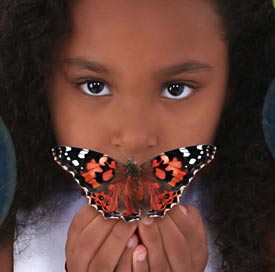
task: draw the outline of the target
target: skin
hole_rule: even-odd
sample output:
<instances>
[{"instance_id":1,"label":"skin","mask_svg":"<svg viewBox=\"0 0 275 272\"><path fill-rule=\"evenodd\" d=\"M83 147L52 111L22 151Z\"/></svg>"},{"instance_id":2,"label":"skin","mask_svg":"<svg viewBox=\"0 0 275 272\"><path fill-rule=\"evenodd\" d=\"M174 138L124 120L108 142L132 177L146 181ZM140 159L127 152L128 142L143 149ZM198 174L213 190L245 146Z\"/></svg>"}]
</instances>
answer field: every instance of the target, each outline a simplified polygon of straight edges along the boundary
<instances>
[{"instance_id":1,"label":"skin","mask_svg":"<svg viewBox=\"0 0 275 272\"><path fill-rule=\"evenodd\" d=\"M13 239L13 238L9 240L11 241L9 244L5 245L1 245L0 248L0 256L1 270L5 272L12 272L13 270L13 242L12 244Z\"/></svg>"},{"instance_id":2,"label":"skin","mask_svg":"<svg viewBox=\"0 0 275 272\"><path fill-rule=\"evenodd\" d=\"M49 95L53 124L58 144L87 148L105 153L123 162L130 157L140 163L163 151L179 147L213 142L225 99L228 71L227 46L223 38L219 19L210 4L206 1L175 0L171 1L160 0L140 1L80 0L74 2L71 10L72 32L60 42L56 51L56 61L52 76ZM93 208L85 206L75 216L69 229L66 247L66 258L69 271L94 271L100 267L101 271L203 271L207 261L207 244L203 223L197 210L189 205L183 206L177 205L163 218L150 219L145 217L141 222L126 223L120 220L106 220ZM184 71L160 73L167 67L192 62L204 64L199 68L189 64ZM106 71L95 71L91 62L97 62L104 66ZM169 92L169 88L173 84L181 83L179 88L173 88L180 93ZM99 87L89 88L91 82L101 82L102 91ZM90 91L99 90L98 96ZM138 242L137 230L141 238Z\"/></svg>"}]
</instances>

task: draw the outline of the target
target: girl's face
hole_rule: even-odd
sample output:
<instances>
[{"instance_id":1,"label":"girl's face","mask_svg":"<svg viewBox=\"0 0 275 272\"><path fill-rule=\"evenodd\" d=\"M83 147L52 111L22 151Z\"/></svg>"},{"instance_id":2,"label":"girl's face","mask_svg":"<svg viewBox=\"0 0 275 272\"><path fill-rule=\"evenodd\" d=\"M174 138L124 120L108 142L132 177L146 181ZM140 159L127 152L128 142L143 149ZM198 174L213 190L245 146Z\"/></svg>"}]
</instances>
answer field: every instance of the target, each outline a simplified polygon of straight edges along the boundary
<instances>
[{"instance_id":1,"label":"girl's face","mask_svg":"<svg viewBox=\"0 0 275 272\"><path fill-rule=\"evenodd\" d=\"M71 12L72 33L59 44L50 91L50 99L53 123L58 143L100 151L123 161L130 157L140 163L160 152L179 147L213 142L216 129L222 109L226 91L228 71L227 46L223 38L220 20L208 1L198 0L141 0L137 1L117 0L79 0L74 3Z\"/></svg>"}]
</instances>

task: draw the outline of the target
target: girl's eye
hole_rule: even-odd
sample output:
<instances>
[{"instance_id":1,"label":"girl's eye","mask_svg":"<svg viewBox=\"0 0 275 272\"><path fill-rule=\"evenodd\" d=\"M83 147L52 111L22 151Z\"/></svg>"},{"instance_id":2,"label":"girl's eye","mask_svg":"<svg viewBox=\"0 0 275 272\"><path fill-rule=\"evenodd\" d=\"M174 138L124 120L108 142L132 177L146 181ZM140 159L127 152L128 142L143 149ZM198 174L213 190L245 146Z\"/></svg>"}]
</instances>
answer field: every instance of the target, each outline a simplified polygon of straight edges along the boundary
<instances>
[{"instance_id":1,"label":"girl's eye","mask_svg":"<svg viewBox=\"0 0 275 272\"><path fill-rule=\"evenodd\" d=\"M95 80L86 80L86 81L79 84L78 84L81 88L83 91L85 93L92 96L106 96L111 94L111 92L105 85L105 84L99 81Z\"/></svg>"},{"instance_id":2,"label":"girl's eye","mask_svg":"<svg viewBox=\"0 0 275 272\"><path fill-rule=\"evenodd\" d=\"M162 90L161 95L163 97L171 99L182 99L186 98L193 93L193 92L195 88L193 87L188 86L187 84L181 83L172 83Z\"/></svg>"}]
</instances>

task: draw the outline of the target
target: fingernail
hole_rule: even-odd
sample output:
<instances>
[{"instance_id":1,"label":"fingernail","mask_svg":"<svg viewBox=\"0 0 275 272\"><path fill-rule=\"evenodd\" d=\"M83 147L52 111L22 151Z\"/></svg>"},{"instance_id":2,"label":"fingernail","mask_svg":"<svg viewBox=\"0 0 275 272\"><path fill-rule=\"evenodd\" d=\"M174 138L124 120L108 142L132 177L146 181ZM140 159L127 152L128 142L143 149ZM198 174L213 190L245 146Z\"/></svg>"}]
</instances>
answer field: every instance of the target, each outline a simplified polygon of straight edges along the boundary
<instances>
[{"instance_id":1,"label":"fingernail","mask_svg":"<svg viewBox=\"0 0 275 272\"><path fill-rule=\"evenodd\" d=\"M140 261L144 261L146 257L147 253L146 255L146 251L145 253L137 255L137 260Z\"/></svg>"},{"instance_id":2,"label":"fingernail","mask_svg":"<svg viewBox=\"0 0 275 272\"><path fill-rule=\"evenodd\" d=\"M146 248L142 245L141 245L137 247L135 251L136 259L138 261L144 261L146 257L147 253Z\"/></svg>"},{"instance_id":3,"label":"fingernail","mask_svg":"<svg viewBox=\"0 0 275 272\"><path fill-rule=\"evenodd\" d=\"M136 238L134 234L129 240L127 244L128 249L129 248L133 248L135 246L137 238L136 240Z\"/></svg>"},{"instance_id":4,"label":"fingernail","mask_svg":"<svg viewBox=\"0 0 275 272\"><path fill-rule=\"evenodd\" d=\"M187 210L183 205L179 205L180 210L184 213L183 214L187 215Z\"/></svg>"},{"instance_id":5,"label":"fingernail","mask_svg":"<svg viewBox=\"0 0 275 272\"><path fill-rule=\"evenodd\" d=\"M146 216L142 217L142 218L141 222L145 225L150 225L153 221L153 219L147 216Z\"/></svg>"}]
</instances>

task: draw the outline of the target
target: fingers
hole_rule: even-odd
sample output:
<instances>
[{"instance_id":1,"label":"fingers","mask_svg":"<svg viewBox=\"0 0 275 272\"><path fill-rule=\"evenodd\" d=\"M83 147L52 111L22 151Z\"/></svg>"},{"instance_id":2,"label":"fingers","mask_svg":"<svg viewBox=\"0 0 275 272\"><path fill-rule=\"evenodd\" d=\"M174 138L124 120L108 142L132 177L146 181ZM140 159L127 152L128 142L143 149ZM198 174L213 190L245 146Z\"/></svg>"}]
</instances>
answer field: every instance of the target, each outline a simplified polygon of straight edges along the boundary
<instances>
[{"instance_id":1,"label":"fingers","mask_svg":"<svg viewBox=\"0 0 275 272\"><path fill-rule=\"evenodd\" d=\"M208 254L206 236L202 220L197 209L190 205L185 206L185 207L178 205L168 212L164 218L153 218L143 217L141 221L128 223L118 220L110 219L106 220L93 208L87 205L82 208L75 216L69 229L66 247L66 255L69 272L80 271L95 271L100 267L100 271L132 271L136 272L143 271L202 271L206 265ZM140 245L137 235L133 233L137 230L137 225L141 241Z\"/></svg>"},{"instance_id":2,"label":"fingers","mask_svg":"<svg viewBox=\"0 0 275 272\"><path fill-rule=\"evenodd\" d=\"M133 234L128 241L126 248L125 247L124 251L121 256L117 266L115 270L117 272L132 271L132 269L133 263L132 265L133 254L135 249L138 244L138 238L136 234Z\"/></svg>"},{"instance_id":3,"label":"fingers","mask_svg":"<svg viewBox=\"0 0 275 272\"><path fill-rule=\"evenodd\" d=\"M103 216L90 206L86 205L75 215L69 228L66 246L66 257L68 270L71 272L82 271L97 271L99 267L101 271L114 271L117 266L120 271L132 271L134 249L138 243L137 235L129 246L129 250L125 250L126 246L137 227L137 222L127 223L121 220L111 219L104 219Z\"/></svg>"},{"instance_id":4,"label":"fingers","mask_svg":"<svg viewBox=\"0 0 275 272\"><path fill-rule=\"evenodd\" d=\"M204 244L207 242L206 239L206 235L204 226L200 215L199 212L194 206L190 205L177 205L168 213L173 219L180 231L185 235L187 240L190 241L199 240ZM196 232L193 231L194 227L196 230Z\"/></svg>"},{"instance_id":5,"label":"fingers","mask_svg":"<svg viewBox=\"0 0 275 272\"><path fill-rule=\"evenodd\" d=\"M129 240L127 246L124 251L120 259L115 271L118 272L130 271L139 272L145 272L149 271L148 261L147 256L147 251L144 245L140 244L138 244L139 240L136 234L133 234L131 238Z\"/></svg>"},{"instance_id":6,"label":"fingers","mask_svg":"<svg viewBox=\"0 0 275 272\"><path fill-rule=\"evenodd\" d=\"M88 271L89 264L95 253L98 249L103 243L106 237L111 231L117 220L105 220L101 214L97 213L94 209L88 210L83 207L75 217L69 229L67 241L66 246L66 255L67 263L69 271Z\"/></svg>"},{"instance_id":7,"label":"fingers","mask_svg":"<svg viewBox=\"0 0 275 272\"><path fill-rule=\"evenodd\" d=\"M115 268L126 246L128 241L135 231L137 227L137 223L135 222L127 223L121 220L111 219L104 219L103 216L90 206L85 206L75 215L68 232L68 236L66 246L66 256L68 269L70 272L79 271L96 271L100 266L100 271L114 271ZM131 267L132 261L132 254L128 261Z\"/></svg>"},{"instance_id":8,"label":"fingers","mask_svg":"<svg viewBox=\"0 0 275 272\"><path fill-rule=\"evenodd\" d=\"M164 217L159 224L160 235L164 245L164 250L169 263L171 271L190 272L189 268L191 267L191 261L189 247L184 235L180 231L174 222L168 214ZM196 270L191 270L194 271Z\"/></svg>"},{"instance_id":9,"label":"fingers","mask_svg":"<svg viewBox=\"0 0 275 272\"><path fill-rule=\"evenodd\" d=\"M140 244L135 249L133 255L133 272L145 272L149 271L149 270L147 255L147 251L144 245ZM155 270L151 270L150 271L154 271Z\"/></svg>"},{"instance_id":10,"label":"fingers","mask_svg":"<svg viewBox=\"0 0 275 272\"><path fill-rule=\"evenodd\" d=\"M88 205L83 206L76 214L73 219L68 230L68 237L70 238L69 241L67 239L67 245L70 249L70 244L74 244L74 242L82 231L88 224L88 223L92 221L95 217L100 215L93 207L87 204Z\"/></svg>"},{"instance_id":11,"label":"fingers","mask_svg":"<svg viewBox=\"0 0 275 272\"><path fill-rule=\"evenodd\" d=\"M127 223L121 220L111 220L116 222L111 231L110 235L108 235L100 247L96 252L94 257L91 261L89 267L89 271L95 271L100 267L102 271L114 271L115 268L124 250L126 245L136 229L137 223L135 222ZM106 258L106 253L113 253L108 255L108 261L103 262Z\"/></svg>"},{"instance_id":12,"label":"fingers","mask_svg":"<svg viewBox=\"0 0 275 272\"><path fill-rule=\"evenodd\" d=\"M202 267L206 265L208 257L207 237L203 222L198 210L194 206L190 205L178 205L172 209L168 214L173 220L185 238L192 254L192 261L195 266L201 266Z\"/></svg>"},{"instance_id":13,"label":"fingers","mask_svg":"<svg viewBox=\"0 0 275 272\"><path fill-rule=\"evenodd\" d=\"M143 217L141 221L140 223L139 221L139 232L143 243L147 250L148 254L147 258L150 269L150 271L170 271L170 266L167 259L162 239L161 240L160 233L158 223L158 218L154 219L146 217Z\"/></svg>"},{"instance_id":14,"label":"fingers","mask_svg":"<svg viewBox=\"0 0 275 272\"><path fill-rule=\"evenodd\" d=\"M153 218L155 219L144 218L139 222L138 227L142 242L147 250L147 256L149 268L150 271L175 271L188 272L192 271L196 272L203 271L206 265L208 256L207 242L206 235L201 217L199 213L195 207L188 205L185 207L177 205L162 218Z\"/></svg>"}]
</instances>

